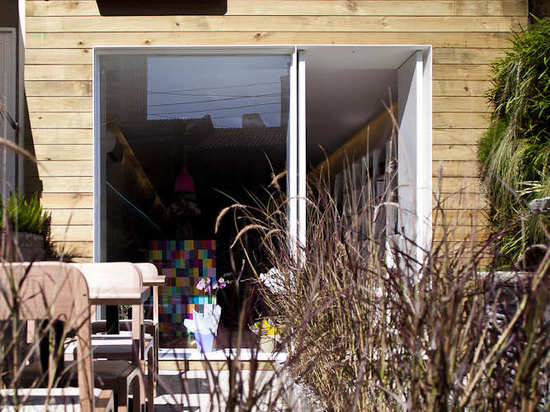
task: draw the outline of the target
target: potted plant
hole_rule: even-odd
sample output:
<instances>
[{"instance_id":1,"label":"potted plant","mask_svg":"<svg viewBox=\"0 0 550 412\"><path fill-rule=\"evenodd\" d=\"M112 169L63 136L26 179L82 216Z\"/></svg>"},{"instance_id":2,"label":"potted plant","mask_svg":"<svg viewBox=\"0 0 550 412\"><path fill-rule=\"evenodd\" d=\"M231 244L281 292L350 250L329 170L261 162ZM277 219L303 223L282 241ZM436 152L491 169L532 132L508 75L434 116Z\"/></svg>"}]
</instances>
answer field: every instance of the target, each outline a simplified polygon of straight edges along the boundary
<instances>
[{"instance_id":1,"label":"potted plant","mask_svg":"<svg viewBox=\"0 0 550 412\"><path fill-rule=\"evenodd\" d=\"M22 259L23 261L42 260L46 257L46 246L49 235L50 221L50 214L44 211L35 192L29 199L19 195L14 191L9 197L5 205L0 202L1 213L0 220L5 238L6 239L3 254L4 258L14 261ZM4 215L7 219L7 225L4 221Z\"/></svg>"}]
</instances>

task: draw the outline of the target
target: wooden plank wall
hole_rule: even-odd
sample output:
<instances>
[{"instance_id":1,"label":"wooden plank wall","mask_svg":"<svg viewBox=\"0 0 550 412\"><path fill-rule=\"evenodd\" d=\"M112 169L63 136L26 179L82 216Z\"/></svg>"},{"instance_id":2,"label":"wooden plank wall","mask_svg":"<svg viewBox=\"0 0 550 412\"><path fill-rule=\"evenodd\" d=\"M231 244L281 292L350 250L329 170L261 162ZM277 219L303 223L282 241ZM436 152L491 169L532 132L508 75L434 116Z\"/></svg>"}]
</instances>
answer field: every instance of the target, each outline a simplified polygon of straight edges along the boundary
<instances>
[{"instance_id":1,"label":"wooden plank wall","mask_svg":"<svg viewBox=\"0 0 550 412\"><path fill-rule=\"evenodd\" d=\"M433 87L433 155L434 187L441 187L449 218L457 223L455 240L469 234L472 221L479 237L483 237L483 212L486 206L477 177L476 143L487 126L489 109L484 96L488 87L489 64L504 53L511 31L527 24L528 0L228 0L226 16L206 16L102 17L94 0L26 0L26 94L35 153L40 161L38 172L43 185L43 204L52 211L53 235L58 240L65 240L84 259L92 258L93 178L92 46L135 46L303 44L430 44L434 46ZM436 236L443 230L436 227Z\"/></svg>"}]
</instances>

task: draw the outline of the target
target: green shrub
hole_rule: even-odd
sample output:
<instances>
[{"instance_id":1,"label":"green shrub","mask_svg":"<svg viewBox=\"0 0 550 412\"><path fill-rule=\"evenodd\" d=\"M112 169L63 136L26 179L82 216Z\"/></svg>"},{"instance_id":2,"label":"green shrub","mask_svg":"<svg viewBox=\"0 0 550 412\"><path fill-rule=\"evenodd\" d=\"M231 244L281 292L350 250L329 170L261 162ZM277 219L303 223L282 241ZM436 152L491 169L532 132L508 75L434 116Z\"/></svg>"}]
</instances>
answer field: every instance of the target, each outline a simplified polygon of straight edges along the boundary
<instances>
[{"instance_id":1,"label":"green shrub","mask_svg":"<svg viewBox=\"0 0 550 412\"><path fill-rule=\"evenodd\" d=\"M6 205L6 212L12 230L20 232L26 232L48 236L50 223L50 214L44 211L36 193L29 198L21 197L15 192L9 196ZM0 222L4 228L3 213L0 216ZM3 206L0 201L0 206L3 210Z\"/></svg>"},{"instance_id":2,"label":"green shrub","mask_svg":"<svg viewBox=\"0 0 550 412\"><path fill-rule=\"evenodd\" d=\"M513 259L520 257L530 245L547 243L541 223L548 225L548 220L529 214L527 203L536 198L550 196L550 20L538 20L530 29L514 34L511 49L504 58L500 59L492 65L493 85L488 97L494 107L492 127L480 141L479 158L482 165L482 174L485 180L492 209L490 220L495 232L501 233L500 252Z\"/></svg>"}]
</instances>

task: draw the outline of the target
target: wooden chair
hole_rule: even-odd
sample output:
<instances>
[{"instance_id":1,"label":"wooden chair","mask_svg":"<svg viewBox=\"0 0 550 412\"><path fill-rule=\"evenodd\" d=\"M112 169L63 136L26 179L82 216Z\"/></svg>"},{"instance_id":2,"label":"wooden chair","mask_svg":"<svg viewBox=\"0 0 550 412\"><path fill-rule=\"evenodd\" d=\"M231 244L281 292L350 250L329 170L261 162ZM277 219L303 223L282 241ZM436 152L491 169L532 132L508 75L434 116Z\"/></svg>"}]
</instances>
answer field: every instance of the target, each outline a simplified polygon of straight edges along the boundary
<instances>
[{"instance_id":1,"label":"wooden chair","mask_svg":"<svg viewBox=\"0 0 550 412\"><path fill-rule=\"evenodd\" d=\"M131 305L132 309L132 318L129 324L130 334L123 332L113 335L100 333L105 331L105 322L92 322L92 350L94 358L99 359L126 361L132 362L138 368L147 369L147 385L141 388L142 394L146 397L149 410L153 410L154 402L155 372L154 368L156 356L155 352L154 339L146 336L144 328L143 309L143 303ZM129 294L141 293L143 289L143 278L141 273L134 264L126 262L112 262L108 263L87 263L73 264L81 270L89 280L103 277L106 287L114 282L124 284ZM104 326L98 328L98 323Z\"/></svg>"},{"instance_id":2,"label":"wooden chair","mask_svg":"<svg viewBox=\"0 0 550 412\"><path fill-rule=\"evenodd\" d=\"M93 411L96 399L94 392L93 379L94 373L91 352L91 339L90 308L87 283L81 272L76 268L60 262L42 262L38 263L0 263L0 320L14 322L14 314L22 324L28 320L56 320L64 322L64 330L71 330L75 332L78 355L76 362L79 401L82 412ZM15 375L11 374L8 379L10 387L16 386L20 389L19 374L23 372L26 367L24 360L17 363L17 371ZM54 377L58 374L56 362L48 362L48 384L53 384Z\"/></svg>"},{"instance_id":3,"label":"wooden chair","mask_svg":"<svg viewBox=\"0 0 550 412\"><path fill-rule=\"evenodd\" d=\"M158 358L159 350L159 284L164 284L166 278L160 275L156 266L151 263L134 263L134 266L142 273L143 284L152 284L151 288L153 293L152 319L143 319L144 333L145 331L144 340L145 354L149 354L149 345L153 344L152 351L152 356L146 356L144 360L152 359L154 392L156 395L156 389L159 370ZM106 333L107 326L105 320L96 320L92 322L92 333L96 338L98 334ZM120 320L120 327L121 335L125 332L131 331L132 322L128 320ZM124 350L121 344L113 356L119 356ZM98 352L98 357L105 355L105 351ZM127 359L127 356L122 358Z\"/></svg>"}]
</instances>

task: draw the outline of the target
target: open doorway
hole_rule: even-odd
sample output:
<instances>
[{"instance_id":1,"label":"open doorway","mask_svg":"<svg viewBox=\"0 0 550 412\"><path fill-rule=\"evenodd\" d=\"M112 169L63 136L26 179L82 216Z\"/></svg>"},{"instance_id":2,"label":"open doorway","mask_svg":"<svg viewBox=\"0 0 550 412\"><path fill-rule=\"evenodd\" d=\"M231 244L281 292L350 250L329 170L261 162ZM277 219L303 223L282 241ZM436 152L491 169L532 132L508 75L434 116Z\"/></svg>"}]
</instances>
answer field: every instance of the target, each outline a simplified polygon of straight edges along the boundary
<instances>
[{"instance_id":1,"label":"open doorway","mask_svg":"<svg viewBox=\"0 0 550 412\"><path fill-rule=\"evenodd\" d=\"M393 108L399 121L409 124L432 109L414 96L431 92L414 83L415 73L424 78L426 72L405 72L406 63L417 56L429 66L429 48L394 46L380 47L309 46L296 48L126 49L95 49L95 217L95 261L152 261L164 270L168 282L160 297L161 346L187 346L183 321L202 305L214 302L212 297L198 292L194 286L200 278L229 277L236 267L229 245L236 232L229 221L214 232L216 217L223 208L235 202L250 203L250 194L261 199L273 175L288 170L287 181L280 181L283 191L297 200L289 202L290 230L295 226L298 239L305 226L305 180L329 158L331 163L349 147L360 147L366 129L371 135L367 150L358 153L359 162L368 167L360 172L384 179L388 158L399 157L401 171L420 148L431 151L431 141L417 128L410 134L399 135L400 140L407 139L407 155L392 151L386 144L393 127L387 108ZM392 234L399 233L399 223L396 218L381 229L386 234L390 225ZM406 176L412 186L417 175L417 165ZM342 172L341 164L335 168L336 175Z\"/></svg>"},{"instance_id":2,"label":"open doorway","mask_svg":"<svg viewBox=\"0 0 550 412\"><path fill-rule=\"evenodd\" d=\"M345 196L344 183L353 174L356 180L369 184L368 193L364 195L374 204L382 202L387 203L377 221L375 235L381 243L407 245L409 254L421 259L422 249L426 250L431 238L431 48L426 46L310 46L305 49L307 142L302 158L308 178L315 177L322 171L329 172L336 196Z\"/></svg>"}]
</instances>

